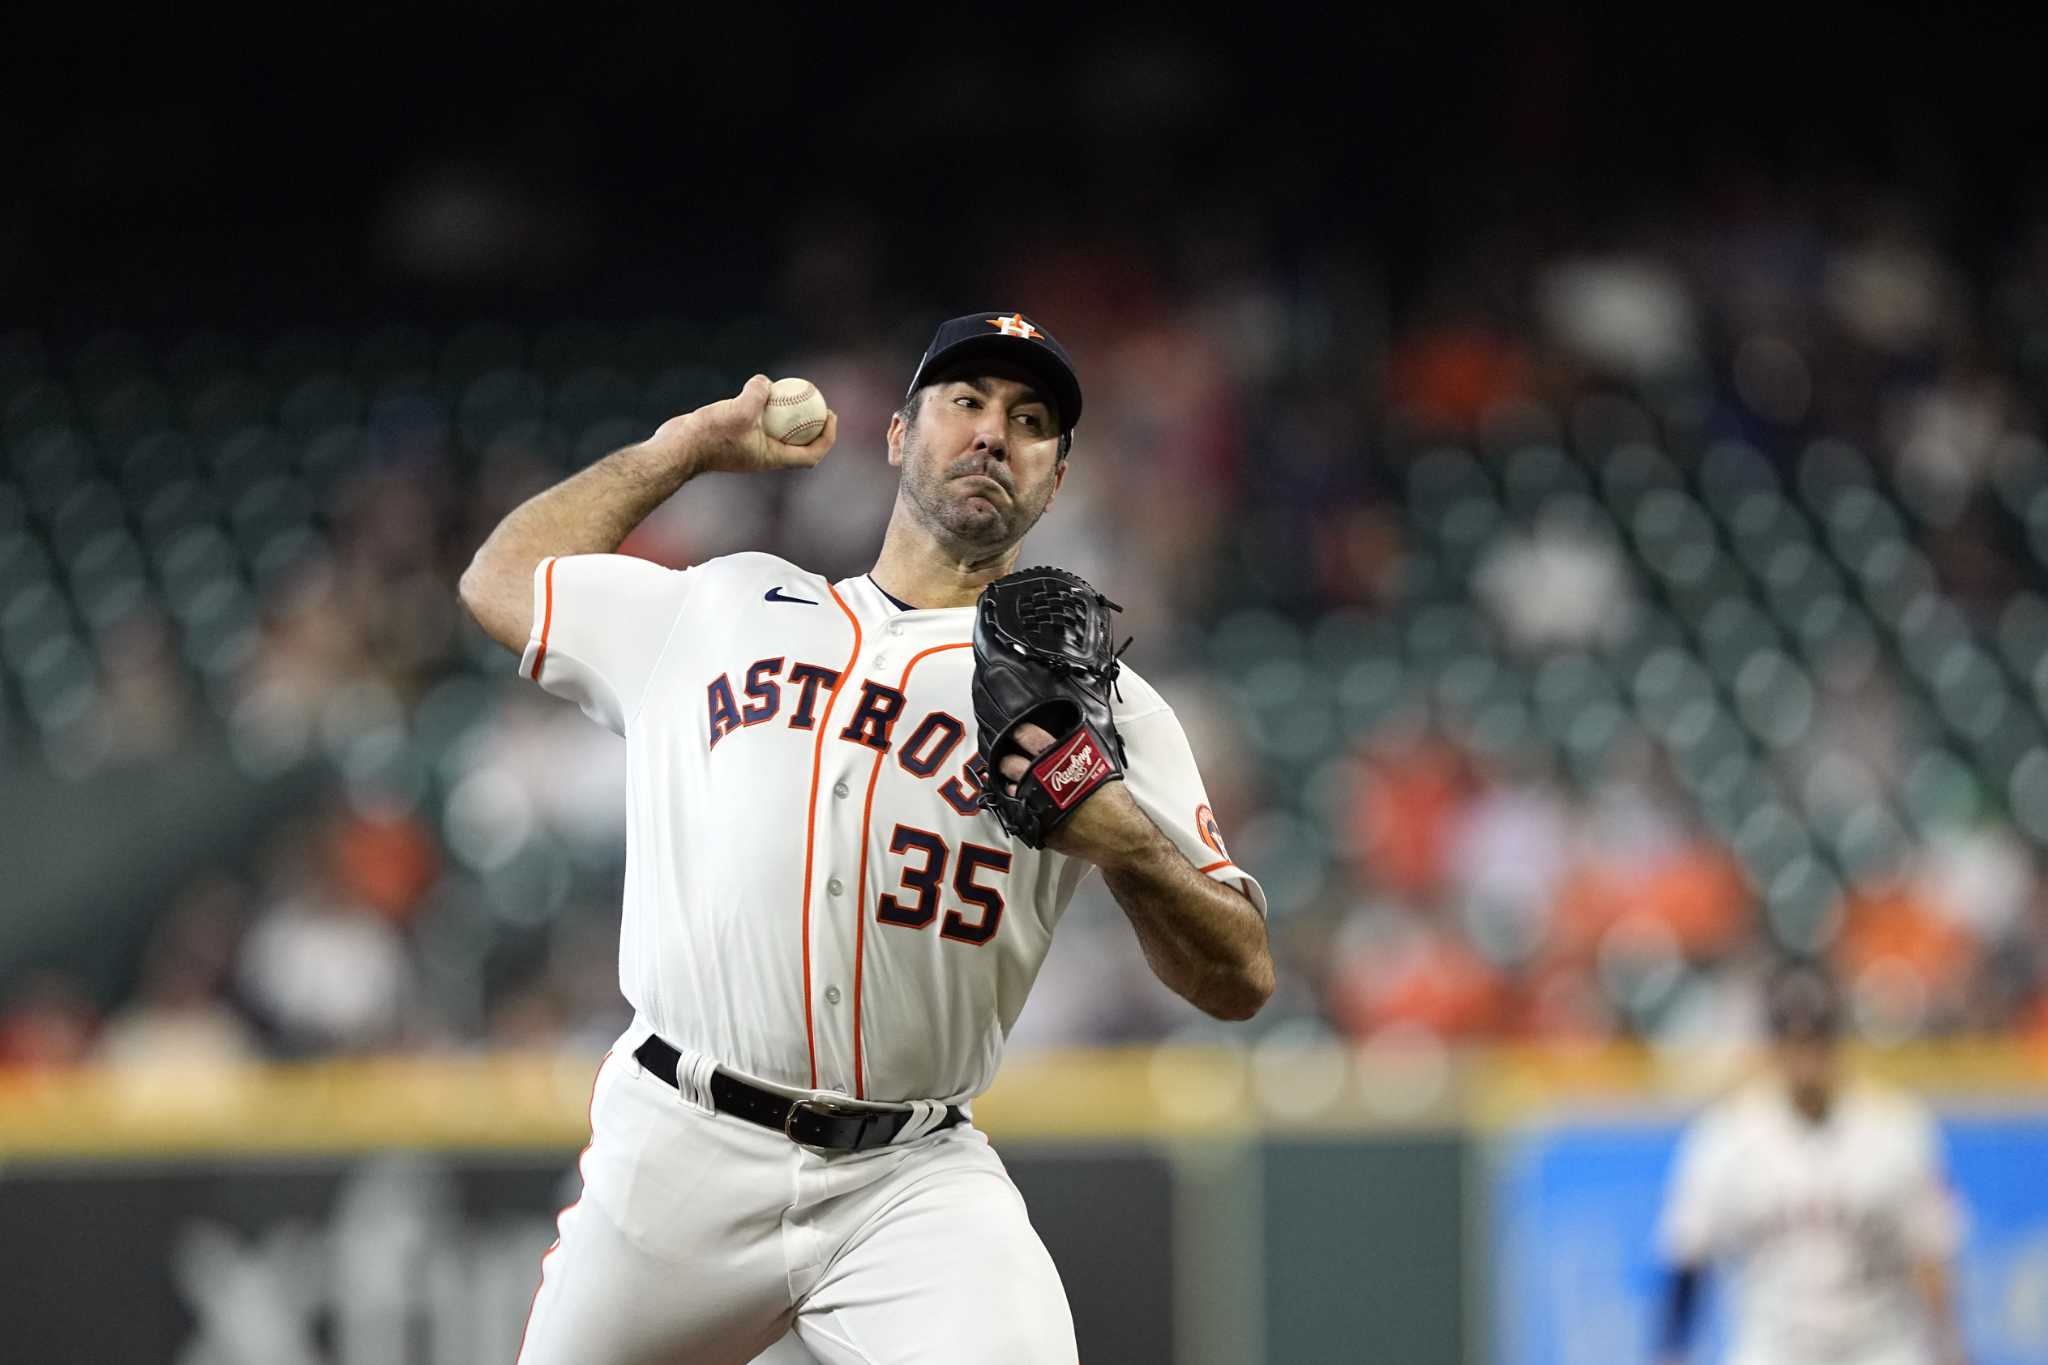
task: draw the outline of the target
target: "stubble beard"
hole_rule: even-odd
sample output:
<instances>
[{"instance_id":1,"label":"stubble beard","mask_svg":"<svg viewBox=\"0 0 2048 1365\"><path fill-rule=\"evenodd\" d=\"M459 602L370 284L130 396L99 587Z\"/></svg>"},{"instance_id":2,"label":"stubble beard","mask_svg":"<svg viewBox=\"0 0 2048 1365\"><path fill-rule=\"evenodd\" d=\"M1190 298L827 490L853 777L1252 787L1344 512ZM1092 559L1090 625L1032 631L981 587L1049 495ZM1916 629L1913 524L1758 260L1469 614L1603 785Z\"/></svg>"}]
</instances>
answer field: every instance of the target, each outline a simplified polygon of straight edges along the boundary
<instances>
[{"instance_id":1,"label":"stubble beard","mask_svg":"<svg viewBox=\"0 0 2048 1365\"><path fill-rule=\"evenodd\" d=\"M964 561L996 559L1016 545L1043 515L1051 493L1051 482L1034 496L993 473L986 475L1002 485L1011 497L1004 503L958 494L950 489L951 480L977 470L978 462L968 455L942 466L928 458L914 430L905 434L903 492L915 518L947 552Z\"/></svg>"}]
</instances>

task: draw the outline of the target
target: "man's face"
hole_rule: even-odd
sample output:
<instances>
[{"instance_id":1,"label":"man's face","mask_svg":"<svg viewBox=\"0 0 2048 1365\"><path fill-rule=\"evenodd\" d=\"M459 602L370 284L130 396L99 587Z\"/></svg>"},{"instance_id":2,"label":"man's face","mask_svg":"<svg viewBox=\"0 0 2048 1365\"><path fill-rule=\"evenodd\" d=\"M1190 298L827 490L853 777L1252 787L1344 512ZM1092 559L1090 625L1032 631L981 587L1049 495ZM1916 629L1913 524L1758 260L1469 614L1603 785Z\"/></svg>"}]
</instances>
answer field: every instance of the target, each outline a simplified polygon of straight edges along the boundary
<instances>
[{"instance_id":1,"label":"man's face","mask_svg":"<svg viewBox=\"0 0 2048 1365\"><path fill-rule=\"evenodd\" d=\"M1833 1090L1837 1073L1837 1049L1832 1039L1825 1036L1795 1036L1779 1040L1775 1048L1777 1066L1788 1087L1795 1095L1825 1097Z\"/></svg>"},{"instance_id":2,"label":"man's face","mask_svg":"<svg viewBox=\"0 0 2048 1365\"><path fill-rule=\"evenodd\" d=\"M902 490L915 516L949 548L983 554L1016 544L1047 510L1064 475L1064 462L1058 458L1059 430L1054 411L1026 374L991 368L944 379L922 390L915 423L893 419L889 433L890 461L902 469Z\"/></svg>"}]
</instances>

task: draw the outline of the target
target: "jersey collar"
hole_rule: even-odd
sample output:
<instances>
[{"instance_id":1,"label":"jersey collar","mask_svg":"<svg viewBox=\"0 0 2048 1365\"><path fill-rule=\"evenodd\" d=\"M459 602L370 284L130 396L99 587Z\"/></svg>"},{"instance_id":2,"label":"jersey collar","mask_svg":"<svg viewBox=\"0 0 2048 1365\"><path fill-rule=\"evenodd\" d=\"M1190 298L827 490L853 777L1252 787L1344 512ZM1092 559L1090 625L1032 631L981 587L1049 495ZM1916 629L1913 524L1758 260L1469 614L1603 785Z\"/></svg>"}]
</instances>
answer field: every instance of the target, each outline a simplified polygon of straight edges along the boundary
<instances>
[{"instance_id":1,"label":"jersey collar","mask_svg":"<svg viewBox=\"0 0 2048 1365\"><path fill-rule=\"evenodd\" d=\"M867 573L839 581L837 587L851 594L849 600L859 602L862 613L887 617L906 613L917 614L926 625L972 618L974 607L970 605L954 608L918 608L888 593Z\"/></svg>"},{"instance_id":2,"label":"jersey collar","mask_svg":"<svg viewBox=\"0 0 2048 1365\"><path fill-rule=\"evenodd\" d=\"M863 576L866 580L881 597L899 611L907 611L916 610L911 605L883 589L869 572Z\"/></svg>"}]
</instances>

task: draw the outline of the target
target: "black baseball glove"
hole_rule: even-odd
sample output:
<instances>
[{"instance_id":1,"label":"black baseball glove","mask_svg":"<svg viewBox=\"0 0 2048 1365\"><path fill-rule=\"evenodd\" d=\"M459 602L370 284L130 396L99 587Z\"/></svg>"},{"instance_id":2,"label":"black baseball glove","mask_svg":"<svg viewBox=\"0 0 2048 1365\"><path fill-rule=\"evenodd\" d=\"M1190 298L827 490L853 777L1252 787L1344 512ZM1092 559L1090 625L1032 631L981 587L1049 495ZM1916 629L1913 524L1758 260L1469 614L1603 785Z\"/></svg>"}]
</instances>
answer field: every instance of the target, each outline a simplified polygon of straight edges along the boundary
<instances>
[{"instance_id":1,"label":"black baseball glove","mask_svg":"<svg viewBox=\"0 0 2048 1365\"><path fill-rule=\"evenodd\" d=\"M1076 575L1051 567L1018 570L987 585L978 603L973 632L976 665L972 689L980 758L986 766L982 803L1012 836L1036 849L1097 787L1124 777L1125 746L1115 728L1110 705L1122 650L1112 645L1110 613L1122 609ZM1014 737L1019 725L1033 722L1053 735L1055 742L1034 760L1012 796L998 766L1004 756L1025 752Z\"/></svg>"}]
</instances>

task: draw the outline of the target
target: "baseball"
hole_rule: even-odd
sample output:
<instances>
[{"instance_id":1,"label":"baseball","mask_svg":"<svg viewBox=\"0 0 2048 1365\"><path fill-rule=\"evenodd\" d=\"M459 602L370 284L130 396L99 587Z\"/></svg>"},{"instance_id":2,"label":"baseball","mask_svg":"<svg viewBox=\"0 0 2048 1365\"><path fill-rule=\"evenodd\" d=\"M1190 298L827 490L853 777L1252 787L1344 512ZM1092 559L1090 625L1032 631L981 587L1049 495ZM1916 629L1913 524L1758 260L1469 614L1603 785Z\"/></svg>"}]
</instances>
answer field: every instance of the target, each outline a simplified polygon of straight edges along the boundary
<instances>
[{"instance_id":1,"label":"baseball","mask_svg":"<svg viewBox=\"0 0 2048 1365\"><path fill-rule=\"evenodd\" d=\"M785 378L773 382L762 420L763 428L770 438L792 445L808 445L825 430L828 413L826 401L813 384L801 378Z\"/></svg>"}]
</instances>

